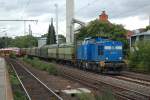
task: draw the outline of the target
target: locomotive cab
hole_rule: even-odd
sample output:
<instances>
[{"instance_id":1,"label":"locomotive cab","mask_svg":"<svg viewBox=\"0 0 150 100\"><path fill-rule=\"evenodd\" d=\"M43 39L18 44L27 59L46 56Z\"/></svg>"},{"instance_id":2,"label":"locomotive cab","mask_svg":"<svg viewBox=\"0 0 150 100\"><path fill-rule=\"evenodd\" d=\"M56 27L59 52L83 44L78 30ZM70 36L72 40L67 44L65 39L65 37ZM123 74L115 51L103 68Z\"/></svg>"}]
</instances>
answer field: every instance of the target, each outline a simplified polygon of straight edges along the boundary
<instances>
[{"instance_id":1,"label":"locomotive cab","mask_svg":"<svg viewBox=\"0 0 150 100\"><path fill-rule=\"evenodd\" d=\"M102 70L104 70L106 72L112 73L116 72L120 72L122 70L123 64L123 56L122 43L117 41L108 41L102 44L98 44L97 46L98 48L97 50L98 54L96 55L98 55L98 59L96 60L100 61L99 66L103 67L102 68ZM102 66L101 62L105 62L104 63Z\"/></svg>"}]
</instances>

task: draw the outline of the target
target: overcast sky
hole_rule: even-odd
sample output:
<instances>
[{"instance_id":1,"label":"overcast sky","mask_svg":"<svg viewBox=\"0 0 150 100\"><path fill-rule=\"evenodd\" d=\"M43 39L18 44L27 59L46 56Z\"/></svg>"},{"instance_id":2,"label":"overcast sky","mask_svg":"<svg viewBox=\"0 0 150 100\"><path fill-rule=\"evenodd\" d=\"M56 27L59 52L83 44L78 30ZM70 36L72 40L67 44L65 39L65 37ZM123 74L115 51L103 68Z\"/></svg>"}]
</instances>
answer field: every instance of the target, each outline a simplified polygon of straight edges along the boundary
<instances>
[{"instance_id":1,"label":"overcast sky","mask_svg":"<svg viewBox=\"0 0 150 100\"><path fill-rule=\"evenodd\" d=\"M141 28L147 26L149 23L148 18L149 20L150 10L150 0L75 0L75 16L76 18L85 22L98 18L98 16L104 9L109 16L109 20L113 23L119 24L123 24L124 25L126 29L130 29L131 30ZM66 4L65 0L0 0L0 19L38 19L39 21L38 23L32 22L27 22L26 25L26 31L28 31L28 25L31 24L32 30L34 35L38 36L47 32L48 30L48 26L50 22L51 17L53 17L55 22L55 8L54 4L58 3L59 11L59 34L64 34L65 36L66 27L65 29L66 17L65 19L66 11ZM6 30L9 36L15 36L24 35L24 23L22 22L0 22L0 36L4 36L6 32L2 32ZM2 29L5 28L7 29Z\"/></svg>"}]
</instances>

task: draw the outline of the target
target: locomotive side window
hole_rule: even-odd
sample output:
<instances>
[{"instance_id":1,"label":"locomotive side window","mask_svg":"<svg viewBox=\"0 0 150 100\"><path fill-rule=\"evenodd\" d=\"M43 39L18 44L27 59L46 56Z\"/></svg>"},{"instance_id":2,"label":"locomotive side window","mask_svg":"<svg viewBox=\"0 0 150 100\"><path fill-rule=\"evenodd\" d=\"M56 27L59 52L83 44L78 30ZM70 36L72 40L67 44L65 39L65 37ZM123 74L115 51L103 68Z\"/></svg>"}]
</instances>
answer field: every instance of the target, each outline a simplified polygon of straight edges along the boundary
<instances>
[{"instance_id":1,"label":"locomotive side window","mask_svg":"<svg viewBox=\"0 0 150 100\"><path fill-rule=\"evenodd\" d=\"M98 55L103 55L104 53L104 46L100 45L99 47L98 45Z\"/></svg>"}]
</instances>

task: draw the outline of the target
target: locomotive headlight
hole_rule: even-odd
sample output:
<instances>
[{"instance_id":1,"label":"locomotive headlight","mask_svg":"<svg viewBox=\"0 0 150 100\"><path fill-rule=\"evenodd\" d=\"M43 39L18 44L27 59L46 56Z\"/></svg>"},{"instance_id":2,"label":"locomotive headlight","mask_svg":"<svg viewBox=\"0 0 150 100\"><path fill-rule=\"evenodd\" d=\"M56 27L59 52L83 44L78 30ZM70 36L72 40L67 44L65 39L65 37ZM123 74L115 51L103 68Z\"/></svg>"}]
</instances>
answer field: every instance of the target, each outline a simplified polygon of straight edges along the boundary
<instances>
[{"instance_id":1,"label":"locomotive headlight","mask_svg":"<svg viewBox=\"0 0 150 100\"><path fill-rule=\"evenodd\" d=\"M106 60L108 60L108 57L106 57Z\"/></svg>"},{"instance_id":2,"label":"locomotive headlight","mask_svg":"<svg viewBox=\"0 0 150 100\"><path fill-rule=\"evenodd\" d=\"M122 60L122 57L119 57L120 60Z\"/></svg>"}]
</instances>

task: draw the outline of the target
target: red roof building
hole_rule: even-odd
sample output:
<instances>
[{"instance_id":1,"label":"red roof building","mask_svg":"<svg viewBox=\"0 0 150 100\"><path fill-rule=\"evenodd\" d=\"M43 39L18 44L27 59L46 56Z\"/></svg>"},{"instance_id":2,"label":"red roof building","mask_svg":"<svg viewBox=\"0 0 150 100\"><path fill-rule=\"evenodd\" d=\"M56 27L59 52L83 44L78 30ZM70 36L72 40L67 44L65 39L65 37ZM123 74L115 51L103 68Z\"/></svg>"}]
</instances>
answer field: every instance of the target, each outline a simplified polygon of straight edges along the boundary
<instances>
[{"instance_id":1,"label":"red roof building","mask_svg":"<svg viewBox=\"0 0 150 100\"><path fill-rule=\"evenodd\" d=\"M99 15L99 18L100 22L106 22L110 24L108 25L112 25L112 23L107 19L109 18L105 11L102 11L101 15ZM135 33L131 32L133 31L127 30L127 33L125 34L127 39L131 39L129 38Z\"/></svg>"},{"instance_id":2,"label":"red roof building","mask_svg":"<svg viewBox=\"0 0 150 100\"><path fill-rule=\"evenodd\" d=\"M109 22L108 19L108 15L104 12L106 11L102 11L102 13L103 14L99 15L99 20L102 22Z\"/></svg>"}]
</instances>

